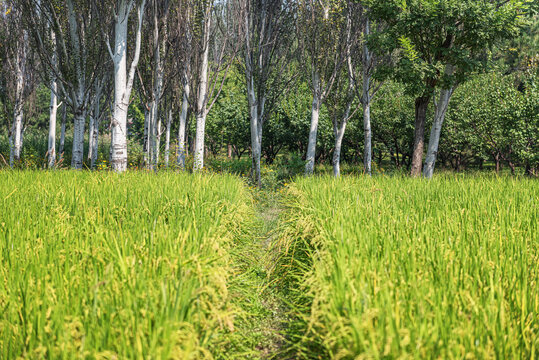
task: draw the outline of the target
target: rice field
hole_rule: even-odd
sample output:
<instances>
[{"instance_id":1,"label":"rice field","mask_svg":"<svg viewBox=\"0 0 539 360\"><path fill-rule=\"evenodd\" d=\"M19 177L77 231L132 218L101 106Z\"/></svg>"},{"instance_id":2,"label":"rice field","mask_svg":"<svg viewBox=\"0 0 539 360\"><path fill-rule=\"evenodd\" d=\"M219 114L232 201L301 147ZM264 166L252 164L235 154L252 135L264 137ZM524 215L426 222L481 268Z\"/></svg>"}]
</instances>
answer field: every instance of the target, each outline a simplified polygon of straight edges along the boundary
<instances>
[{"instance_id":1,"label":"rice field","mask_svg":"<svg viewBox=\"0 0 539 360\"><path fill-rule=\"evenodd\" d=\"M0 359L59 359L89 358L94 359L189 359L222 357L234 327L235 308L232 303L228 285L232 274L230 249L242 223L251 217L251 196L240 179L230 176L130 173L121 175L105 172L18 172L4 171L0 176Z\"/></svg>"},{"instance_id":2,"label":"rice field","mask_svg":"<svg viewBox=\"0 0 539 360\"><path fill-rule=\"evenodd\" d=\"M534 179L472 175L439 175L430 181L399 176L364 176L299 178L277 191L251 189L241 177L222 174L202 174L129 172L121 175L109 172L35 171L1 171L0 182L0 359L394 359L469 359L512 358L533 359L539 357L539 208L539 183Z\"/></svg>"},{"instance_id":3,"label":"rice field","mask_svg":"<svg viewBox=\"0 0 539 360\"><path fill-rule=\"evenodd\" d=\"M477 176L440 175L431 181L397 177L350 177L336 180L328 177L299 179L287 189L285 200L287 206L277 251L281 252L280 273L288 284L291 301L296 304L297 313L291 343L291 358L377 359L381 358L498 359L533 359L539 357L539 242L538 223L539 184L536 180Z\"/></svg>"}]
</instances>

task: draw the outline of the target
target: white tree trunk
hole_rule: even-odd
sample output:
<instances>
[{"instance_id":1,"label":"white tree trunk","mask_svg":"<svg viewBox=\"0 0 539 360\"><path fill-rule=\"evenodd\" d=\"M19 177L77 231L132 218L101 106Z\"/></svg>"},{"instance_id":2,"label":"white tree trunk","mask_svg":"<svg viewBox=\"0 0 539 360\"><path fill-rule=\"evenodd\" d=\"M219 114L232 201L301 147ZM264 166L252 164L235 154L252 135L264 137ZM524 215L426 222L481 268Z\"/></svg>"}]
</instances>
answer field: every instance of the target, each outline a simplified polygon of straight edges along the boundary
<instances>
[{"instance_id":1,"label":"white tree trunk","mask_svg":"<svg viewBox=\"0 0 539 360\"><path fill-rule=\"evenodd\" d=\"M51 91L50 110L49 130L48 141L48 168L54 168L56 161L56 132L57 112L58 104L56 92L57 90L57 85L55 79L51 83L51 87L53 90Z\"/></svg>"},{"instance_id":2,"label":"white tree trunk","mask_svg":"<svg viewBox=\"0 0 539 360\"><path fill-rule=\"evenodd\" d=\"M172 123L172 118L173 114L172 109L169 109L168 113L166 129L165 156L164 160L165 164L165 167L167 168L169 167L170 153L170 135Z\"/></svg>"},{"instance_id":3,"label":"white tree trunk","mask_svg":"<svg viewBox=\"0 0 539 360\"><path fill-rule=\"evenodd\" d=\"M142 29L142 22L146 0L142 0L142 3L137 7L138 17L138 24L136 32L135 54L128 75L127 70L127 53L128 31L128 23L131 7L127 0L120 0L116 17L115 28L115 38L114 53L111 53L114 64L114 107L111 136L111 166L114 171L123 172L127 170L127 114L132 87L136 69L140 56Z\"/></svg>"},{"instance_id":4,"label":"white tree trunk","mask_svg":"<svg viewBox=\"0 0 539 360\"><path fill-rule=\"evenodd\" d=\"M205 126L205 122L206 118L205 114L201 113L197 113L196 118L196 131L194 159L194 165L193 170L198 171L202 169L204 165L204 146Z\"/></svg>"},{"instance_id":5,"label":"white tree trunk","mask_svg":"<svg viewBox=\"0 0 539 360\"><path fill-rule=\"evenodd\" d=\"M15 97L13 113L13 122L10 137L10 166L13 167L14 163L20 161L22 146L23 120L24 93L25 81L26 53L26 44L27 38L26 33L24 33L18 45L18 48L16 52L15 67L15 75L16 79L15 90Z\"/></svg>"},{"instance_id":6,"label":"white tree trunk","mask_svg":"<svg viewBox=\"0 0 539 360\"><path fill-rule=\"evenodd\" d=\"M315 70L313 74L313 97L310 128L308 145L306 159L306 164L305 173L308 177L313 174L314 170L316 154L316 149L317 135L319 120L319 113L321 104L320 93L320 80L318 72Z\"/></svg>"},{"instance_id":7,"label":"white tree trunk","mask_svg":"<svg viewBox=\"0 0 539 360\"><path fill-rule=\"evenodd\" d=\"M430 179L433 175L438 149L441 131L445 116L454 88L442 89L440 92L440 96L436 106L435 115L430 134L428 148L423 171L424 177Z\"/></svg>"},{"instance_id":8,"label":"white tree trunk","mask_svg":"<svg viewBox=\"0 0 539 360\"><path fill-rule=\"evenodd\" d=\"M80 110L74 114L74 120L73 143L72 158L71 167L74 169L79 170L83 168L84 135L85 125L85 114Z\"/></svg>"},{"instance_id":9,"label":"white tree trunk","mask_svg":"<svg viewBox=\"0 0 539 360\"><path fill-rule=\"evenodd\" d=\"M205 124L207 113L208 71L209 64L208 60L209 56L210 44L211 15L207 15L204 27L202 63L199 78L199 85L197 97L196 126L196 136L193 171L200 171L204 166L204 152L205 146L204 142L205 138Z\"/></svg>"},{"instance_id":10,"label":"white tree trunk","mask_svg":"<svg viewBox=\"0 0 539 360\"><path fill-rule=\"evenodd\" d=\"M149 168L150 154L150 119L150 112L148 109L148 105L146 104L143 106L145 107L144 116L144 126L143 143L144 165L147 169Z\"/></svg>"},{"instance_id":11,"label":"white tree trunk","mask_svg":"<svg viewBox=\"0 0 539 360\"><path fill-rule=\"evenodd\" d=\"M153 147L152 152L153 156L152 163L152 168L157 169L159 162L160 151L161 127L162 122L159 112L159 107L163 93L164 63L160 52L165 51L167 38L166 17L164 20L164 30L160 40L159 23L159 19L157 11L157 4L154 4L153 24L154 26L154 52L155 68L153 76L152 99L153 99L152 124Z\"/></svg>"},{"instance_id":12,"label":"white tree trunk","mask_svg":"<svg viewBox=\"0 0 539 360\"><path fill-rule=\"evenodd\" d=\"M259 49L259 63L256 65L252 62L257 54L253 50L251 42L251 37L254 30L251 16L255 17L261 15L260 23L265 24L265 8L263 5L261 9L261 14L254 14L250 12L254 10L246 10L244 14L245 30L245 70L250 120L251 148L252 166L252 177L258 187L261 187L261 154L262 128L263 104L258 103L259 95L255 86L255 81L254 66L262 67L262 49Z\"/></svg>"},{"instance_id":13,"label":"white tree trunk","mask_svg":"<svg viewBox=\"0 0 539 360\"><path fill-rule=\"evenodd\" d=\"M372 140L371 117L370 111L371 103L371 94L370 90L371 82L371 76L372 56L366 42L365 43L363 49L364 50L363 59L363 70L362 99L364 133L364 156L363 160L364 166L364 172L370 176L372 173ZM365 25L365 37L368 37L370 33L370 23L367 17Z\"/></svg>"},{"instance_id":14,"label":"white tree trunk","mask_svg":"<svg viewBox=\"0 0 539 360\"><path fill-rule=\"evenodd\" d=\"M162 130L162 120L160 116L158 119L157 117L156 132L155 155L155 169L157 169L159 165L160 153L160 149Z\"/></svg>"},{"instance_id":15,"label":"white tree trunk","mask_svg":"<svg viewBox=\"0 0 539 360\"><path fill-rule=\"evenodd\" d=\"M157 141L156 118L157 114L155 101L150 102L149 120L148 118L149 130L149 151L150 165L150 169L154 169L157 163L156 156Z\"/></svg>"},{"instance_id":16,"label":"white tree trunk","mask_svg":"<svg viewBox=\"0 0 539 360\"><path fill-rule=\"evenodd\" d=\"M51 82L50 89L51 87L50 112L49 124L48 147L48 169L54 168L56 161L56 128L57 120L58 98L57 94L58 92L58 86L54 72L51 72ZM52 58L52 64L53 68L57 69L57 58L56 51L55 49ZM56 47L56 42L55 33L51 30L51 40L53 44L54 50Z\"/></svg>"},{"instance_id":17,"label":"white tree trunk","mask_svg":"<svg viewBox=\"0 0 539 360\"><path fill-rule=\"evenodd\" d=\"M92 114L90 119L89 140L89 157L91 165L91 169L94 169L96 164L98 155L99 135L100 120L101 116L100 107L101 91L101 87L98 87L98 89L93 107Z\"/></svg>"},{"instance_id":18,"label":"white tree trunk","mask_svg":"<svg viewBox=\"0 0 539 360\"><path fill-rule=\"evenodd\" d=\"M88 153L87 160L89 160L91 164L91 160L93 155L94 147L94 135L93 137L95 126L96 128L96 119L93 114L93 110L90 115L88 139ZM94 168L90 164L90 169Z\"/></svg>"},{"instance_id":19,"label":"white tree trunk","mask_svg":"<svg viewBox=\"0 0 539 360\"><path fill-rule=\"evenodd\" d=\"M82 54L85 46L81 47L81 43L78 30L77 15L74 8L73 0L67 1L69 32L71 40L71 50L74 58L76 87L68 96L69 101L72 106L74 114L74 123L73 142L71 168L79 170L83 168L85 118L86 114L86 103L87 103L85 91L86 87L86 79L84 71L85 65L85 60Z\"/></svg>"},{"instance_id":20,"label":"white tree trunk","mask_svg":"<svg viewBox=\"0 0 539 360\"><path fill-rule=\"evenodd\" d=\"M342 143L346 129L347 123L350 116L351 107L351 103L349 103L343 116L343 117L339 124L335 119L334 122L334 126L335 144L333 158L333 172L335 177L340 177L340 159L341 155Z\"/></svg>"},{"instance_id":21,"label":"white tree trunk","mask_svg":"<svg viewBox=\"0 0 539 360\"><path fill-rule=\"evenodd\" d=\"M114 108L112 128L111 149L111 163L112 169L119 172L124 172L127 168L127 116L129 97L127 93L127 46L127 31L128 17L126 13L126 16L118 15L118 20L115 27L115 43L114 76L115 85L114 96ZM125 1L123 1L121 6L126 6ZM120 14L127 12L124 8Z\"/></svg>"},{"instance_id":22,"label":"white tree trunk","mask_svg":"<svg viewBox=\"0 0 539 360\"><path fill-rule=\"evenodd\" d=\"M335 145L333 157L333 173L335 177L339 177L340 175L340 160L342 145L342 141L343 139L346 126L346 123L342 124L341 123L341 127L336 129L336 131L334 131L335 137Z\"/></svg>"},{"instance_id":23,"label":"white tree trunk","mask_svg":"<svg viewBox=\"0 0 539 360\"><path fill-rule=\"evenodd\" d=\"M370 106L370 100L362 104L363 110L364 139L364 156L363 160L364 166L364 170L366 174L371 175L372 173L372 132L371 127Z\"/></svg>"},{"instance_id":24,"label":"white tree trunk","mask_svg":"<svg viewBox=\"0 0 539 360\"><path fill-rule=\"evenodd\" d=\"M10 166L13 167L14 163L20 161L21 154L22 150L22 135L23 117L23 113L22 104L15 104L14 119L10 140L11 147L10 156Z\"/></svg>"},{"instance_id":25,"label":"white tree trunk","mask_svg":"<svg viewBox=\"0 0 539 360\"><path fill-rule=\"evenodd\" d=\"M58 100L56 93L57 89L57 85L54 79L51 83L51 89L54 89L51 91L50 110L49 130L48 139L48 169L54 168L56 161L56 126L57 118Z\"/></svg>"},{"instance_id":26,"label":"white tree trunk","mask_svg":"<svg viewBox=\"0 0 539 360\"><path fill-rule=\"evenodd\" d=\"M65 147L65 138L66 128L67 110L65 102L64 102L62 114L61 132L60 136L59 153L59 157L60 161L62 161L64 157Z\"/></svg>"},{"instance_id":27,"label":"white tree trunk","mask_svg":"<svg viewBox=\"0 0 539 360\"><path fill-rule=\"evenodd\" d=\"M182 103L181 107L180 120L178 134L178 154L177 161L178 165L182 170L185 169L185 162L187 149L186 146L186 128L188 112L189 101L190 91L190 85L188 80L184 80L184 87ZM188 79L186 75L185 79Z\"/></svg>"},{"instance_id":28,"label":"white tree trunk","mask_svg":"<svg viewBox=\"0 0 539 360\"><path fill-rule=\"evenodd\" d=\"M248 93L248 99L250 111L250 119L251 141L251 147L253 166L253 179L257 184L259 188L261 185L261 135L258 131L262 129L260 125L261 120L258 113L258 106L254 86L254 78L250 75L247 83Z\"/></svg>"}]
</instances>

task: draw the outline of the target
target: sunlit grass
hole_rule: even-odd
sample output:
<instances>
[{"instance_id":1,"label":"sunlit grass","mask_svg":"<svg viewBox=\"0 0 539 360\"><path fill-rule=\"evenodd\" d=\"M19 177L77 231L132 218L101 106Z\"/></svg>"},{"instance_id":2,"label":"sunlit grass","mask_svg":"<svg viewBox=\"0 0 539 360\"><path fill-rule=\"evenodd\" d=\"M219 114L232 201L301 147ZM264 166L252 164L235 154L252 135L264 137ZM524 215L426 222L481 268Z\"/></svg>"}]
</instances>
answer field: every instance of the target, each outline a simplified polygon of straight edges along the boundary
<instances>
[{"instance_id":1,"label":"sunlit grass","mask_svg":"<svg viewBox=\"0 0 539 360\"><path fill-rule=\"evenodd\" d=\"M105 172L8 172L0 172L0 358L82 358L169 359L203 358L219 353L226 342L223 335L234 329L234 311L229 294L228 281L232 273L229 252L232 240L244 220L250 216L251 197L240 180L232 176L130 173L121 175Z\"/></svg>"},{"instance_id":2,"label":"sunlit grass","mask_svg":"<svg viewBox=\"0 0 539 360\"><path fill-rule=\"evenodd\" d=\"M291 344L297 357L366 358L537 358L539 349L539 245L538 222L539 183L532 179L451 175L438 177L430 181L400 177L307 178L297 180L288 191L288 209L279 248L284 253L279 272L288 275L291 297L300 311Z\"/></svg>"}]
</instances>

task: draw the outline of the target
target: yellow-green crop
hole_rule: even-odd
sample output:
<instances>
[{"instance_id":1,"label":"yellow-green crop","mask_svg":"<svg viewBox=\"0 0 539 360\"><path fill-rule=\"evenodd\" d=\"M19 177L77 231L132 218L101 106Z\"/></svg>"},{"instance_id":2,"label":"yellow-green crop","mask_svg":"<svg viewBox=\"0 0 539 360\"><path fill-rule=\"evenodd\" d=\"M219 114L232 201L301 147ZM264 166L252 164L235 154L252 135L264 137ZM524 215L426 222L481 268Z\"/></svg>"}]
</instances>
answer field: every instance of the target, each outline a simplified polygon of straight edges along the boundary
<instances>
[{"instance_id":1,"label":"yellow-green crop","mask_svg":"<svg viewBox=\"0 0 539 360\"><path fill-rule=\"evenodd\" d=\"M523 179L470 176L439 176L431 181L394 177L315 178L299 179L289 190L287 223L281 237L280 249L288 254L280 261L293 282L302 285L292 292L296 302L302 304L300 319L301 327L293 343L297 356L344 359L415 358L466 359L470 358L529 359L539 357L539 240L538 223L539 183L532 179Z\"/></svg>"},{"instance_id":2,"label":"yellow-green crop","mask_svg":"<svg viewBox=\"0 0 539 360\"><path fill-rule=\"evenodd\" d=\"M233 328L233 311L227 286L231 268L229 250L233 236L245 218L250 216L250 196L239 179L229 176L130 173L126 174L75 172L1 172L0 178L0 358L58 358L135 359L204 358L218 352L224 340L222 334Z\"/></svg>"}]
</instances>

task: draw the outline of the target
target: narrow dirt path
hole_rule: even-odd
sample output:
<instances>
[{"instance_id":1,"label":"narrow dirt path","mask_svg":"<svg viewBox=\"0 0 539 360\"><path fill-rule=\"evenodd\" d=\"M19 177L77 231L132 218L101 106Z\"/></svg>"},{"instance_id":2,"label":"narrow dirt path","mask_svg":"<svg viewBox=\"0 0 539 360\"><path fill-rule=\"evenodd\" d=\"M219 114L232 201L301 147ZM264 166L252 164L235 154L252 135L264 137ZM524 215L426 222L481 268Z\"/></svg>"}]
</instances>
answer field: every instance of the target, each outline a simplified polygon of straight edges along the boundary
<instances>
[{"instance_id":1,"label":"narrow dirt path","mask_svg":"<svg viewBox=\"0 0 539 360\"><path fill-rule=\"evenodd\" d=\"M256 348L260 351L261 359L269 359L277 357L282 351L284 346L286 327L288 321L287 314L287 310L280 293L278 289L274 288L271 276L271 272L274 262L275 255L272 252L272 245L277 235L279 220L279 214L282 211L277 193L268 191L260 194L257 204L257 215L261 221L262 227L260 234L259 243L264 255L261 259L267 275L265 282L266 287L262 294L262 304L266 310L267 314L265 321L261 330L265 337L268 341L262 343Z\"/></svg>"},{"instance_id":2,"label":"narrow dirt path","mask_svg":"<svg viewBox=\"0 0 539 360\"><path fill-rule=\"evenodd\" d=\"M281 359L285 346L285 336L289 322L287 309L282 294L271 277L271 271L275 261L275 256L272 252L272 245L277 236L281 208L278 192L267 190L256 192L254 205L256 214L255 223L252 231L239 248L236 257L238 264L238 270L236 278L236 301L242 309L243 317L236 320L238 330L242 337L240 346L244 349L245 359Z\"/></svg>"}]
</instances>

